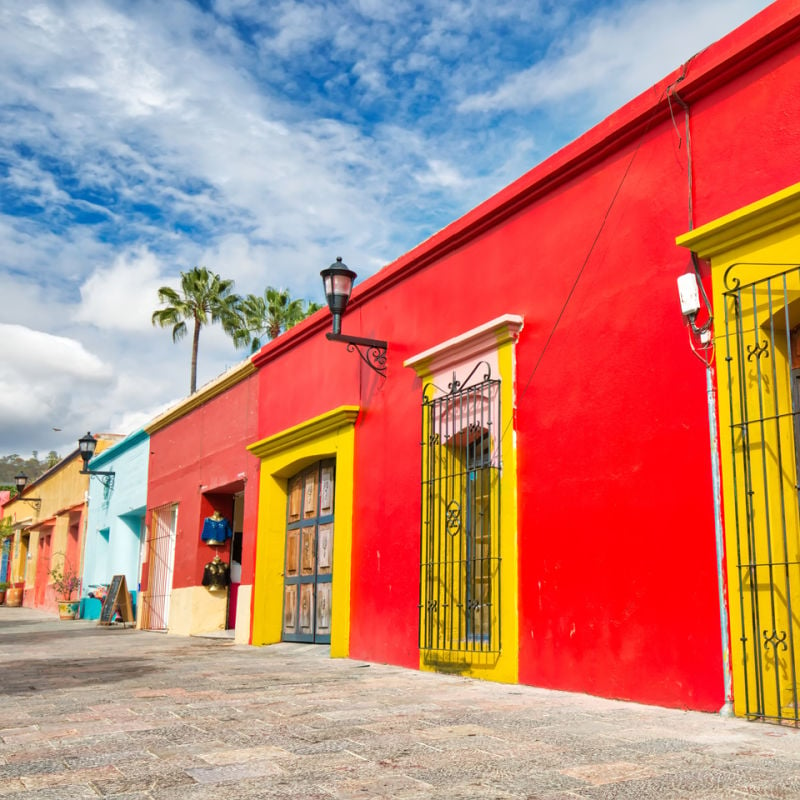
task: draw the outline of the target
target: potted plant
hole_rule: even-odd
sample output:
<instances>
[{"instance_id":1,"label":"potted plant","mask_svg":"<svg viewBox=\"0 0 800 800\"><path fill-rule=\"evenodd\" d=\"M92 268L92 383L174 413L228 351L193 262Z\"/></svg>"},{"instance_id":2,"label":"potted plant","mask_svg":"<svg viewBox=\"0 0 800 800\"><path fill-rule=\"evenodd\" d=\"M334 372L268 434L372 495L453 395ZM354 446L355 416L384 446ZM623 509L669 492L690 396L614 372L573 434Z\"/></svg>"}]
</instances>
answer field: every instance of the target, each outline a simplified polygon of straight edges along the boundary
<instances>
[{"instance_id":1,"label":"potted plant","mask_svg":"<svg viewBox=\"0 0 800 800\"><path fill-rule=\"evenodd\" d=\"M6 592L10 585L9 583L5 582L0 582L0 606L5 602L5 598Z\"/></svg>"},{"instance_id":2,"label":"potted plant","mask_svg":"<svg viewBox=\"0 0 800 800\"><path fill-rule=\"evenodd\" d=\"M80 578L76 571L65 561L62 565L52 568L49 573L58 601L60 619L72 619L76 617L80 602L72 600L72 596L80 587Z\"/></svg>"}]
</instances>

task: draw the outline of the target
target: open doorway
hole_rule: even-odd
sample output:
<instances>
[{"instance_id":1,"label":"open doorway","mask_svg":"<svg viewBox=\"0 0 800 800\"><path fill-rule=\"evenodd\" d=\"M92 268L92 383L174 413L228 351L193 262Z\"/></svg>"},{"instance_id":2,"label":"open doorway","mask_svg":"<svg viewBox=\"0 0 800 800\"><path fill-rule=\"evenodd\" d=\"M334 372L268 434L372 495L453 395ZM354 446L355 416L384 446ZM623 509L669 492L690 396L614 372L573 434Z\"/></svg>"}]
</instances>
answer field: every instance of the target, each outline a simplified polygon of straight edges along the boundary
<instances>
[{"instance_id":1,"label":"open doorway","mask_svg":"<svg viewBox=\"0 0 800 800\"><path fill-rule=\"evenodd\" d=\"M235 629L239 587L241 583L242 573L242 545L244 510L244 492L239 492L233 496L232 532L229 561L230 567L230 585L226 629Z\"/></svg>"}]
</instances>

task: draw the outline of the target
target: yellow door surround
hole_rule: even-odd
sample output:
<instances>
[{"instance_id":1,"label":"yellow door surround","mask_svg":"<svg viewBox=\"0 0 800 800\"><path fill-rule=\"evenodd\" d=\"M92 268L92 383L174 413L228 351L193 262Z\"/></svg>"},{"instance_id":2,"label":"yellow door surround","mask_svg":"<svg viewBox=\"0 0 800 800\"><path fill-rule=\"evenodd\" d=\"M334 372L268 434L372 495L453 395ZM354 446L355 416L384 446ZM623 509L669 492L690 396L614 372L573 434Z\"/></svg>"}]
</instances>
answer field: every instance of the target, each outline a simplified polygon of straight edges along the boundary
<instances>
[{"instance_id":1,"label":"yellow door surround","mask_svg":"<svg viewBox=\"0 0 800 800\"><path fill-rule=\"evenodd\" d=\"M350 600L355 432L355 422L359 413L359 406L342 406L249 445L247 449L261 459L258 523L253 605L252 645L272 644L281 640L283 601L286 517L289 478L314 462L329 458L336 459L336 479L334 492L335 526L334 537L331 636L331 657L345 657L349 656L350 628Z\"/></svg>"}]
</instances>

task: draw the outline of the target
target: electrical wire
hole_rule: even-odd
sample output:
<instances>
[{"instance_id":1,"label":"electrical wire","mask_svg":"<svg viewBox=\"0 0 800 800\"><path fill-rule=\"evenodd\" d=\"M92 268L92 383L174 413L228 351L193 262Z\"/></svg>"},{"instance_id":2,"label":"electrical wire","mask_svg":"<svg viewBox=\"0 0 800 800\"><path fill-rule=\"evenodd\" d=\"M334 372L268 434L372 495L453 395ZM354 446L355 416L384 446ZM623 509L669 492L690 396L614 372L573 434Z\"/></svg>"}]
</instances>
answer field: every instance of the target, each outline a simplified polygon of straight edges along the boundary
<instances>
[{"instance_id":1,"label":"electrical wire","mask_svg":"<svg viewBox=\"0 0 800 800\"><path fill-rule=\"evenodd\" d=\"M531 371L526 382L516 399L518 405L526 394L545 355L560 323L574 294L607 222L611 212L626 181L632 166L642 144L642 137L634 150L615 191L603 216L596 234L578 270L568 293L552 326L549 334ZM512 424L513 417L506 425L501 434L501 441L505 437Z\"/></svg>"},{"instance_id":2,"label":"electrical wire","mask_svg":"<svg viewBox=\"0 0 800 800\"><path fill-rule=\"evenodd\" d=\"M710 367L713 364L715 352L715 346L713 338L710 340L709 344L705 344L702 348L708 355L704 355L699 352L695 344L695 335L690 323L686 325L689 332L689 340L691 351L706 367Z\"/></svg>"},{"instance_id":3,"label":"electrical wire","mask_svg":"<svg viewBox=\"0 0 800 800\"><path fill-rule=\"evenodd\" d=\"M619 196L646 135L655 120L655 116L642 133L605 212L596 234L580 267L536 361L524 385L516 398L516 404L520 403L527 393L579 283ZM675 87L686 78L690 66L697 53L685 62L681 75L665 89L662 98L666 96L670 116L680 141L680 136L671 103L673 96L684 111L687 148L688 201L689 229L693 229L693 184L692 179L693 167L691 133L689 123L689 105L675 92ZM696 255L692 253L693 261L700 286L709 314L708 327L713 320L710 304L699 276L699 266L696 259ZM503 440L514 422L512 417L504 428L500 438ZM703 363L708 363L697 350L691 340L692 351ZM712 344L710 357L713 361L714 348Z\"/></svg>"},{"instance_id":4,"label":"electrical wire","mask_svg":"<svg viewBox=\"0 0 800 800\"><path fill-rule=\"evenodd\" d=\"M682 143L681 137L672 107L672 98L678 103L684 112L684 120L687 160L687 195L688 229L693 231L694 221L693 194L693 151L690 124L690 110L689 106L678 93L676 87L685 79L689 65L695 56L685 64L682 74L667 88L667 99L671 120L678 138L679 149ZM691 255L691 262L697 284L702 295L707 314L707 321L697 329L693 319L688 322L690 346L694 355L708 367L712 366L715 352L712 333L711 346L704 345L703 349L707 355L701 355L695 344L695 336L702 336L713 329L713 308L705 290L697 254L692 250Z\"/></svg>"},{"instance_id":5,"label":"electrical wire","mask_svg":"<svg viewBox=\"0 0 800 800\"><path fill-rule=\"evenodd\" d=\"M667 101L671 119L679 141L679 149L681 145L681 138L672 108L672 97L680 105L684 112L687 164L688 212L688 229L693 230L693 179L692 146L690 126L690 113L688 104L681 98L676 89L677 85L685 79L690 64L694 56L684 64L683 72L667 89Z\"/></svg>"}]
</instances>

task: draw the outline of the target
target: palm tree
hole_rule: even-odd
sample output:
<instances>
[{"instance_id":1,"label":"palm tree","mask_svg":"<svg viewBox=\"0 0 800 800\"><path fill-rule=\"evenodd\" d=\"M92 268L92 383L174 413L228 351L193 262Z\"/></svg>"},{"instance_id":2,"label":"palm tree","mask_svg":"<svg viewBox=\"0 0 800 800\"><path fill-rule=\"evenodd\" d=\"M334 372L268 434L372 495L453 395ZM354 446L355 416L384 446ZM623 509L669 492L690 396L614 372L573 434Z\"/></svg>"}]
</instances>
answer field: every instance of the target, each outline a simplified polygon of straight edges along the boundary
<instances>
[{"instance_id":1,"label":"palm tree","mask_svg":"<svg viewBox=\"0 0 800 800\"><path fill-rule=\"evenodd\" d=\"M187 334L187 322L192 321L193 327L190 393L196 393L197 358L200 330L202 326L220 322L224 331L236 341L236 333L242 327L238 310L241 299L231 292L235 282L223 278L204 267L195 267L187 272L180 272L180 292L168 286L161 287L158 291L159 302L167 307L155 311L152 316L152 324L162 327L172 326L172 338L175 343Z\"/></svg>"},{"instance_id":2,"label":"palm tree","mask_svg":"<svg viewBox=\"0 0 800 800\"><path fill-rule=\"evenodd\" d=\"M262 296L250 294L241 300L240 309L243 326L234 338L235 343L239 346L249 345L252 353L260 349L263 343L261 337L265 335L270 341L322 307L320 304L300 299L292 299L289 290L267 286Z\"/></svg>"}]
</instances>

